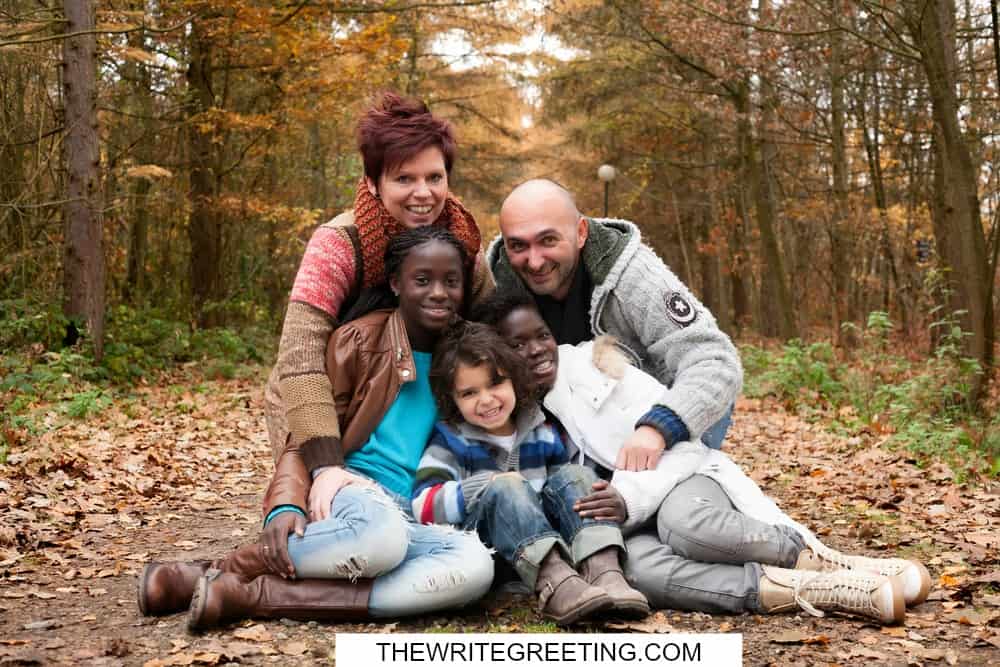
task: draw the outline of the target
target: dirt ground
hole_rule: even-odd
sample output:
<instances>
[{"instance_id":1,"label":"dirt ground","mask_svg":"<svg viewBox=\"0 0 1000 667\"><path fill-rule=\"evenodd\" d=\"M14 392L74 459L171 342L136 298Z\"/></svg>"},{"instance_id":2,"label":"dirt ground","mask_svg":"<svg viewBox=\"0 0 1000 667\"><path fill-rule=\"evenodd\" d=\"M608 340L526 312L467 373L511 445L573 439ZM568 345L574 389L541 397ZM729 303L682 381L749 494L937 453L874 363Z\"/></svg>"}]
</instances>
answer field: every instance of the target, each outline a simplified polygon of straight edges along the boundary
<instances>
[{"instance_id":1,"label":"dirt ground","mask_svg":"<svg viewBox=\"0 0 1000 667\"><path fill-rule=\"evenodd\" d=\"M389 624L329 625L283 621L245 623L197 637L186 633L186 614L160 618L142 618L136 605L136 578L145 561L212 557L256 536L260 523L260 499L272 466L263 426L259 379L250 379L147 387L84 423L51 414L53 430L39 438L25 438L0 469L0 665L65 664L118 665L331 664L337 631L389 632L456 631L528 632L552 629L535 614L529 599L495 595L463 612ZM882 628L854 619L805 615L719 616L663 610L641 622L584 625L573 630L585 632L742 632L745 665L1000 665L1000 496L996 487L956 485L950 472L941 465L920 469L902 453L884 449L877 434L851 439L835 437L765 402L741 401L725 448L794 517L814 528L830 546L870 555L900 553L923 559L935 579L930 600L909 612L904 626Z\"/></svg>"}]
</instances>

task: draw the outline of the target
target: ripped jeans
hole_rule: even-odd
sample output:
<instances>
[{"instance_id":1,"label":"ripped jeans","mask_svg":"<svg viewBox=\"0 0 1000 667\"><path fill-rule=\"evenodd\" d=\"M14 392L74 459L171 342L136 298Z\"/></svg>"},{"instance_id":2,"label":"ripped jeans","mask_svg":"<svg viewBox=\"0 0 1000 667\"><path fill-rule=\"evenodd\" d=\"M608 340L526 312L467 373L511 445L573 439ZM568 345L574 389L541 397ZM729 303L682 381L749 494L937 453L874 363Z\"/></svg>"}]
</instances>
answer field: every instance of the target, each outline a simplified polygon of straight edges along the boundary
<instances>
[{"instance_id":1,"label":"ripped jeans","mask_svg":"<svg viewBox=\"0 0 1000 667\"><path fill-rule=\"evenodd\" d=\"M461 606L482 597L492 584L493 564L491 555L475 535L436 525L421 525L413 522L403 507L409 507L382 487L375 489L351 485L341 489L332 501L329 518L308 524L303 537L290 535L288 546L297 576L301 578L375 578L369 601L369 613L379 618L422 614Z\"/></svg>"}]
</instances>

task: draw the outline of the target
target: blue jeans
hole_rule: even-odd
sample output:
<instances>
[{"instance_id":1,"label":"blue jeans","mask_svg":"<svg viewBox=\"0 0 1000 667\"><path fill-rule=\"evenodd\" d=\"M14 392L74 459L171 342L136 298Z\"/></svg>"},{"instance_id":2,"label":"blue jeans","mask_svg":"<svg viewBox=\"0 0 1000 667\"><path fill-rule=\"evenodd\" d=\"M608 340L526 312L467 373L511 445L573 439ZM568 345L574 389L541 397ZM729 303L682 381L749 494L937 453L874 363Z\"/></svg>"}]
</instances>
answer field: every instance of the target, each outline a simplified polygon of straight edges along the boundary
<instances>
[{"instance_id":1,"label":"blue jeans","mask_svg":"<svg viewBox=\"0 0 1000 667\"><path fill-rule=\"evenodd\" d=\"M712 449L721 450L724 439L732 422L732 416L735 406L731 405L723 416L714 424L707 429L701 436L701 441L708 447Z\"/></svg>"},{"instance_id":2,"label":"blue jeans","mask_svg":"<svg viewBox=\"0 0 1000 667\"><path fill-rule=\"evenodd\" d=\"M518 472L498 474L484 489L467 515L464 527L477 531L484 543L494 547L505 560L512 564L524 583L533 590L542 561L554 546L575 566L589 556L609 546L625 547L619 527L612 522L583 519L573 509L574 502L589 494L598 477L591 469L575 464L565 464L550 475L539 494Z\"/></svg>"},{"instance_id":3,"label":"blue jeans","mask_svg":"<svg viewBox=\"0 0 1000 667\"><path fill-rule=\"evenodd\" d=\"M307 524L304 537L290 536L288 548L297 576L301 578L375 578L369 601L369 612L374 617L394 617L432 612L461 606L482 597L488 590L493 578L493 562L489 552L474 535L442 526L416 524L401 508L399 501L388 490L348 486L338 492L331 504L331 513L327 519Z\"/></svg>"}]
</instances>

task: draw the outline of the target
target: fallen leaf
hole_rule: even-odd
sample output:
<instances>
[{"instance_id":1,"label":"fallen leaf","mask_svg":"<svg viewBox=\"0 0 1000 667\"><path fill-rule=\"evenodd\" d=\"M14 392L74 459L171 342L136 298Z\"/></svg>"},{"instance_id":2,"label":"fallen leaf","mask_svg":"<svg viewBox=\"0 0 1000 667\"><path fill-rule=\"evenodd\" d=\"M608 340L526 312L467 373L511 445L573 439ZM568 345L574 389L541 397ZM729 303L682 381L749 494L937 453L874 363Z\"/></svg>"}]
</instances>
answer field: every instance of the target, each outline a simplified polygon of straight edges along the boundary
<instances>
[{"instance_id":1,"label":"fallen leaf","mask_svg":"<svg viewBox=\"0 0 1000 667\"><path fill-rule=\"evenodd\" d=\"M956 622L963 625L978 626L986 625L997 616L1000 616L1000 612L984 613L969 609L955 610L941 616L941 620L951 622Z\"/></svg>"},{"instance_id":2,"label":"fallen leaf","mask_svg":"<svg viewBox=\"0 0 1000 667\"><path fill-rule=\"evenodd\" d=\"M788 630L770 639L771 643L788 644L827 644L830 640L828 636L824 635L813 635L796 630Z\"/></svg>"},{"instance_id":3,"label":"fallen leaf","mask_svg":"<svg viewBox=\"0 0 1000 667\"><path fill-rule=\"evenodd\" d=\"M885 635L899 638L906 637L906 629L902 627L881 627L881 633Z\"/></svg>"},{"instance_id":4,"label":"fallen leaf","mask_svg":"<svg viewBox=\"0 0 1000 667\"><path fill-rule=\"evenodd\" d=\"M58 620L54 619L47 619L40 621L30 622L21 626L25 630L46 630L61 627L62 623Z\"/></svg>"},{"instance_id":5,"label":"fallen leaf","mask_svg":"<svg viewBox=\"0 0 1000 667\"><path fill-rule=\"evenodd\" d=\"M942 574L939 579L939 585L946 587L952 587L950 588L958 587L961 583L960 579L947 574Z\"/></svg>"},{"instance_id":6,"label":"fallen leaf","mask_svg":"<svg viewBox=\"0 0 1000 667\"><path fill-rule=\"evenodd\" d=\"M1000 545L1000 532L994 531L988 532L979 532L967 533L963 536L966 541L987 547Z\"/></svg>"},{"instance_id":7,"label":"fallen leaf","mask_svg":"<svg viewBox=\"0 0 1000 667\"><path fill-rule=\"evenodd\" d=\"M233 631L233 636L242 639L260 642L268 642L273 640L273 635L262 625L255 625L245 628L239 628Z\"/></svg>"},{"instance_id":8,"label":"fallen leaf","mask_svg":"<svg viewBox=\"0 0 1000 667\"><path fill-rule=\"evenodd\" d=\"M859 639L860 643L870 646L877 645L879 641L878 637L874 635L866 635Z\"/></svg>"},{"instance_id":9,"label":"fallen leaf","mask_svg":"<svg viewBox=\"0 0 1000 667\"><path fill-rule=\"evenodd\" d=\"M605 624L605 627L609 629L651 634L670 633L675 632L673 627L663 612L655 612L657 613L640 620L629 620L615 621Z\"/></svg>"},{"instance_id":10,"label":"fallen leaf","mask_svg":"<svg viewBox=\"0 0 1000 667\"><path fill-rule=\"evenodd\" d=\"M307 645L303 642L299 641L293 641L278 646L279 651L283 654L291 656L299 656L305 653L308 649Z\"/></svg>"},{"instance_id":11,"label":"fallen leaf","mask_svg":"<svg viewBox=\"0 0 1000 667\"><path fill-rule=\"evenodd\" d=\"M974 583L1000 583L1000 570L998 570L988 574L977 577L971 580Z\"/></svg>"}]
</instances>

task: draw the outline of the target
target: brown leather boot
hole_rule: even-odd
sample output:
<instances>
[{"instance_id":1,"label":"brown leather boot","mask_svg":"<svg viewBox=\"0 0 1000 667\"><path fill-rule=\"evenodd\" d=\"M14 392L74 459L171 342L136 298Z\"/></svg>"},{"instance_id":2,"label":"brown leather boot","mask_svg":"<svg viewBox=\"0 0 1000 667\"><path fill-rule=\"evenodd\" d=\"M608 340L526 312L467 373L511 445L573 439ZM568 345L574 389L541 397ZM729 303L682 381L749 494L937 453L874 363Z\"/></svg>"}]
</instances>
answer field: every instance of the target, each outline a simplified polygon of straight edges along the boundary
<instances>
[{"instance_id":1,"label":"brown leather boot","mask_svg":"<svg viewBox=\"0 0 1000 667\"><path fill-rule=\"evenodd\" d=\"M239 547L226 557L212 561L204 560L185 562L160 563L156 562L147 564L140 575L138 589L138 604L142 615L162 615L183 611L190 606L192 596L197 580L211 568L240 575L246 581L268 572L262 556L260 543L254 543Z\"/></svg>"},{"instance_id":2,"label":"brown leather boot","mask_svg":"<svg viewBox=\"0 0 1000 667\"><path fill-rule=\"evenodd\" d=\"M287 580L274 575L262 575L248 582L233 574L211 570L204 576L199 578L191 602L188 624L189 631L198 632L231 622L248 618L288 618L298 620L337 621L369 620L368 603L374 579L359 579L354 581L339 579L315 579Z\"/></svg>"},{"instance_id":3,"label":"brown leather boot","mask_svg":"<svg viewBox=\"0 0 1000 667\"><path fill-rule=\"evenodd\" d=\"M556 549L552 548L542 562L534 590L538 596L540 613L554 620L557 625L569 625L595 613L612 607L614 601L602 589L589 585L562 557Z\"/></svg>"},{"instance_id":4,"label":"brown leather boot","mask_svg":"<svg viewBox=\"0 0 1000 667\"><path fill-rule=\"evenodd\" d=\"M618 546L609 546L584 559L580 567L580 574L588 583L605 591L612 600L614 613L631 617L642 618L649 614L650 607L646 598L641 592L631 587L625 578L619 560L620 552Z\"/></svg>"}]
</instances>

